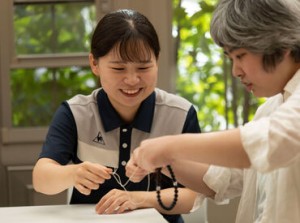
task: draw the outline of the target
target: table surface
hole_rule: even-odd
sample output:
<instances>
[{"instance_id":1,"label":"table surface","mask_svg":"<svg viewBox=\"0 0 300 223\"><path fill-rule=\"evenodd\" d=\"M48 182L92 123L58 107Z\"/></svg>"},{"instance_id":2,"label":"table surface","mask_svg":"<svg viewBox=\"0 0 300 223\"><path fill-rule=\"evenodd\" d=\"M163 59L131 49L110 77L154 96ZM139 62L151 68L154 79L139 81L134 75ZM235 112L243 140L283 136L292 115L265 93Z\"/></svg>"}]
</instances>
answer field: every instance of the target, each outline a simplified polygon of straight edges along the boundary
<instances>
[{"instance_id":1,"label":"table surface","mask_svg":"<svg viewBox=\"0 0 300 223\"><path fill-rule=\"evenodd\" d=\"M45 206L33 206L11 207L4 207L0 208L1 222L6 223L42 223L71 223L82 222L95 223L93 222L102 223L130 223L134 222L143 223L168 223L155 209L141 209L132 211L125 213L120 214L104 215L99 215L95 213L95 205L47 205Z\"/></svg>"}]
</instances>

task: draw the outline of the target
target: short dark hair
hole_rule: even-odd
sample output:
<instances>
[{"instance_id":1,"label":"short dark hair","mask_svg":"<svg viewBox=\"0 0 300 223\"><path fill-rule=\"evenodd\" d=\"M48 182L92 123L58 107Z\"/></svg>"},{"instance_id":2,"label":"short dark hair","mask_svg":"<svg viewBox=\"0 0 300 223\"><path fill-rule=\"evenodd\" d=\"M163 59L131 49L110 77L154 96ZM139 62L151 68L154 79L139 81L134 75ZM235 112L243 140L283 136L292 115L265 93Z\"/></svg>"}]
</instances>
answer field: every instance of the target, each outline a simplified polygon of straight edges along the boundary
<instances>
[{"instance_id":1,"label":"short dark hair","mask_svg":"<svg viewBox=\"0 0 300 223\"><path fill-rule=\"evenodd\" d=\"M151 22L147 19L148 18L135 10L127 9L122 9L106 14L98 23L94 31L91 42L91 52L95 59L97 59L105 55L113 49L118 50L121 59L125 61L135 62L148 61L151 57L152 51L157 60L158 59L160 51L159 39L155 29Z\"/></svg>"}]
</instances>

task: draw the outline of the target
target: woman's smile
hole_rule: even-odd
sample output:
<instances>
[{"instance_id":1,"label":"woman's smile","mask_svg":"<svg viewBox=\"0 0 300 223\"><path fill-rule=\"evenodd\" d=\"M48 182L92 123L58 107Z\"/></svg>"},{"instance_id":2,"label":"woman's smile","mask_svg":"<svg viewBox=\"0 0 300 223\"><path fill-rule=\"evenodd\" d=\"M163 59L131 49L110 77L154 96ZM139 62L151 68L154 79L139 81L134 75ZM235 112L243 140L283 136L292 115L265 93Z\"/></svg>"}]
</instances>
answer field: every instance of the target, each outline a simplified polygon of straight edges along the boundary
<instances>
[{"instance_id":1,"label":"woman's smile","mask_svg":"<svg viewBox=\"0 0 300 223\"><path fill-rule=\"evenodd\" d=\"M122 94L128 97L134 97L138 95L142 90L142 88L137 88L139 89L123 89L119 90L123 93Z\"/></svg>"}]
</instances>

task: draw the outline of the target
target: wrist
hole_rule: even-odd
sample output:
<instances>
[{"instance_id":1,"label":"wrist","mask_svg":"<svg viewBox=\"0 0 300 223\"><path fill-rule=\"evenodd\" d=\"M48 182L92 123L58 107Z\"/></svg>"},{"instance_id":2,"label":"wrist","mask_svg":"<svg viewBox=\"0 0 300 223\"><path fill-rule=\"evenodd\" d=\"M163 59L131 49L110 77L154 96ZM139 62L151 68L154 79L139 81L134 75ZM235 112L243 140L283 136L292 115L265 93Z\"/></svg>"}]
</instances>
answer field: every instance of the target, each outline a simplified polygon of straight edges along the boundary
<instances>
[{"instance_id":1,"label":"wrist","mask_svg":"<svg viewBox=\"0 0 300 223\"><path fill-rule=\"evenodd\" d=\"M156 200L155 199L155 192L145 192L135 191L133 192L129 192L132 193L131 199L132 197L132 202L136 208L153 208L155 204Z\"/></svg>"}]
</instances>

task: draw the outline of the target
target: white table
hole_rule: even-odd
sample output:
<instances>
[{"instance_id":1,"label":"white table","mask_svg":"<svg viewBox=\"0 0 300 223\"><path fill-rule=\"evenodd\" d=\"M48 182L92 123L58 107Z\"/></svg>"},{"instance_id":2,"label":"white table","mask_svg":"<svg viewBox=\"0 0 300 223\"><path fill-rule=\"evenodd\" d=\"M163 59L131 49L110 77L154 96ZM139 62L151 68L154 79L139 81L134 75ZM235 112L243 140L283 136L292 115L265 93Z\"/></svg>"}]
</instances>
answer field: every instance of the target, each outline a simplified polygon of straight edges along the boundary
<instances>
[{"instance_id":1,"label":"white table","mask_svg":"<svg viewBox=\"0 0 300 223\"><path fill-rule=\"evenodd\" d=\"M46 206L33 206L11 207L6 207L0 208L0 222L3 223L74 223L78 222L85 223L133 223L168 223L155 209L141 209L125 213L120 214L106 215L99 215L95 213L95 205L48 205Z\"/></svg>"}]
</instances>

